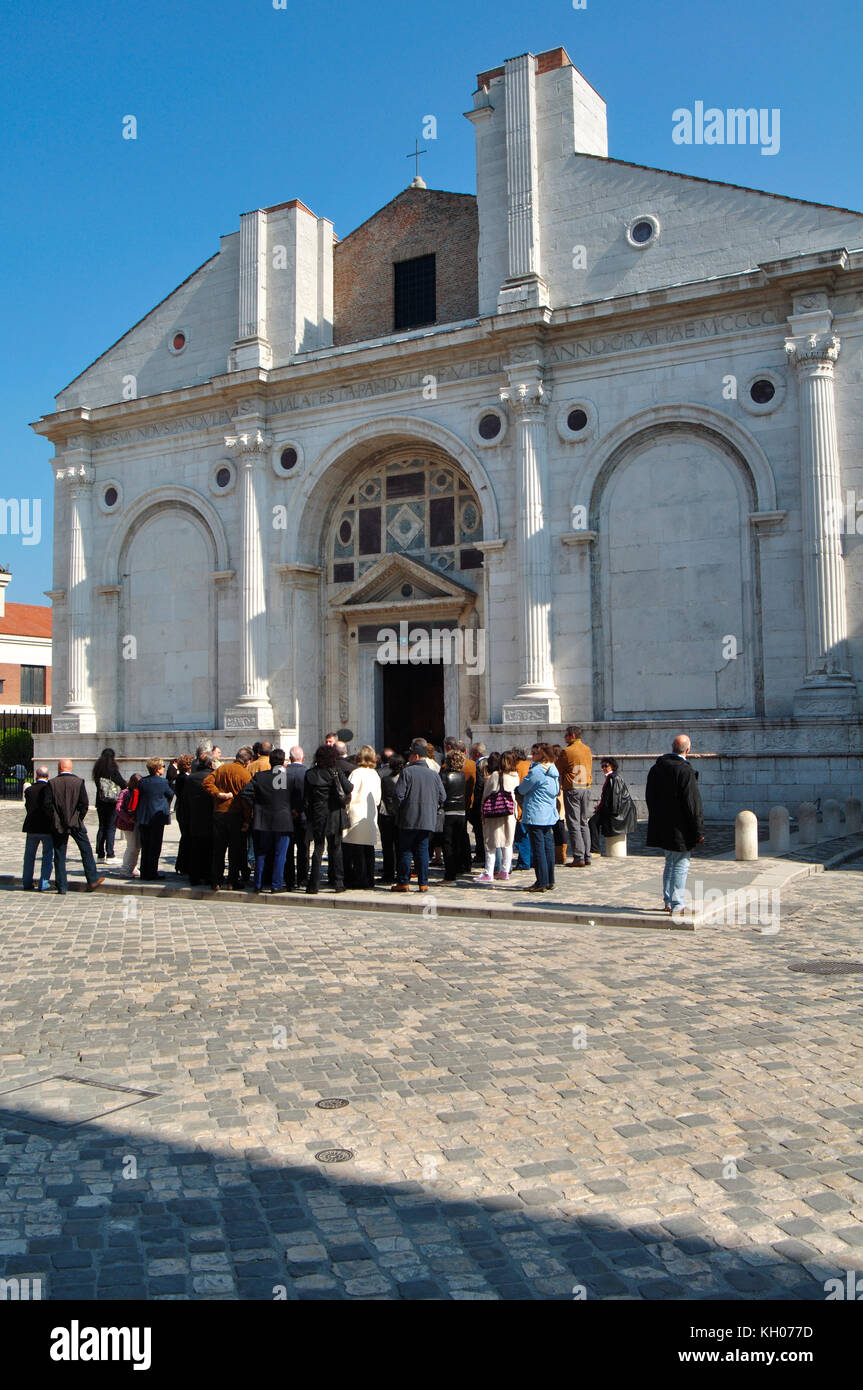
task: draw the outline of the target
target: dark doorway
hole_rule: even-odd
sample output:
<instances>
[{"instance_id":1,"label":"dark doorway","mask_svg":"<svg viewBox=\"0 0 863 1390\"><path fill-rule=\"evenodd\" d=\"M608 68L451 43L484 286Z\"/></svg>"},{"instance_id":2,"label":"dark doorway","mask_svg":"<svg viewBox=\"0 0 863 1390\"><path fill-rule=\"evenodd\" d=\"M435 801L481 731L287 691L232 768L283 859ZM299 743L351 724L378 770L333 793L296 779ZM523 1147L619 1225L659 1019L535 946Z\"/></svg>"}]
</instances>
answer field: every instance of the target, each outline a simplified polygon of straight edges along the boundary
<instances>
[{"instance_id":1,"label":"dark doorway","mask_svg":"<svg viewBox=\"0 0 863 1390\"><path fill-rule=\"evenodd\" d=\"M380 665L383 688L383 734L381 746L388 746L400 753L405 753L414 737L423 736L440 748L445 735L444 682L444 668L442 664L415 665L396 663Z\"/></svg>"}]
</instances>

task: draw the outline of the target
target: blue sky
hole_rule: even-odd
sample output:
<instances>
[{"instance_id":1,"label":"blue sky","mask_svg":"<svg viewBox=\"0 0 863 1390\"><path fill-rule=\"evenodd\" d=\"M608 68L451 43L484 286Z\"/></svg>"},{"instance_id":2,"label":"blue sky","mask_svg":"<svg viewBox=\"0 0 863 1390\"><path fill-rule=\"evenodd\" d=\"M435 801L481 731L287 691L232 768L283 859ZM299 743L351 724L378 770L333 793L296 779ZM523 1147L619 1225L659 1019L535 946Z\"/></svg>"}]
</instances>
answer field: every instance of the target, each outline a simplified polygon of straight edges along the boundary
<instances>
[{"instance_id":1,"label":"blue sky","mask_svg":"<svg viewBox=\"0 0 863 1390\"><path fill-rule=\"evenodd\" d=\"M9 601L40 602L51 583L51 449L27 424L53 408L54 394L218 248L219 235L236 230L240 212L298 197L344 235L407 185L414 166L405 158L429 113L439 122L420 169L430 187L474 192L473 130L461 113L470 107L476 74L528 49L537 52L560 45L608 103L611 156L863 211L863 105L860 101L863 6L859 0L757 0L591 0L577 11L570 0L379 0L363 5L343 0L290 0L279 10L271 0L73 0L4 0L0 20L4 66L0 160L4 201L0 247L6 274L2 299L4 367L0 377L4 429L0 446L0 495L42 499L42 543L0 533L0 561L14 571ZM708 106L781 109L781 149L765 157L756 146L679 146L671 140L672 112L701 100ZM122 139L122 120L134 114L138 140Z\"/></svg>"}]
</instances>

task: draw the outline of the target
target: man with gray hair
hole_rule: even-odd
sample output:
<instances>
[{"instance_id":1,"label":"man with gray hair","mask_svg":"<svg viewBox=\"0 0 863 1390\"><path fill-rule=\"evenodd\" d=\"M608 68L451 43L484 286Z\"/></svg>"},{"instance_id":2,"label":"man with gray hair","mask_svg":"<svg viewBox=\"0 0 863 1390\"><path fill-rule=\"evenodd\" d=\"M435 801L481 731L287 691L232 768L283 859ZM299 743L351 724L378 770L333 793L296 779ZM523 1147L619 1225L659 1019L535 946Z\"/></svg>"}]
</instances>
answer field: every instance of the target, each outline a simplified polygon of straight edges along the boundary
<instances>
[{"instance_id":1,"label":"man with gray hair","mask_svg":"<svg viewBox=\"0 0 863 1390\"><path fill-rule=\"evenodd\" d=\"M687 760L692 741L683 733L674 739L671 753L662 755L651 768L646 782L646 798L649 816L646 844L665 849L665 864L663 876L663 907L668 914L683 908L686 882L693 848L704 841L703 807L696 774Z\"/></svg>"},{"instance_id":2,"label":"man with gray hair","mask_svg":"<svg viewBox=\"0 0 863 1390\"><path fill-rule=\"evenodd\" d=\"M22 885L25 890L34 891L34 882L33 874L37 850L41 847L42 854L39 887L35 890L45 892L50 890L53 865L53 807L48 768L40 765L36 771L36 779L33 784L27 787L24 794L25 808L25 817L22 829L26 835L22 877Z\"/></svg>"},{"instance_id":3,"label":"man with gray hair","mask_svg":"<svg viewBox=\"0 0 863 1390\"><path fill-rule=\"evenodd\" d=\"M285 886L288 890L307 886L310 848L308 840L306 816L304 810L304 787L306 771L303 747L296 745L289 750L289 764L285 771L287 785L290 790L294 829L288 848L285 866Z\"/></svg>"}]
</instances>

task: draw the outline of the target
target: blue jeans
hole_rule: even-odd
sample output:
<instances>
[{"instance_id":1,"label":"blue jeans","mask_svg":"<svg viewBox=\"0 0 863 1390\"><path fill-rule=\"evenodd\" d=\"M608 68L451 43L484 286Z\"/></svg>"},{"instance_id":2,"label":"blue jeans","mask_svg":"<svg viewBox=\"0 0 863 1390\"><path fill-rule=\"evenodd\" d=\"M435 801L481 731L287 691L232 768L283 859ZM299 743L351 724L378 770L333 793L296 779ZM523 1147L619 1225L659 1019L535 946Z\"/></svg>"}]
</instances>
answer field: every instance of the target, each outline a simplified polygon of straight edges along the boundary
<instances>
[{"instance_id":1,"label":"blue jeans","mask_svg":"<svg viewBox=\"0 0 863 1390\"><path fill-rule=\"evenodd\" d=\"M285 865L290 835L264 830L253 830L251 836L254 848L254 889L261 890L266 864L271 863L270 883L274 891L280 891L284 883Z\"/></svg>"},{"instance_id":2,"label":"blue jeans","mask_svg":"<svg viewBox=\"0 0 863 1390\"><path fill-rule=\"evenodd\" d=\"M426 830L415 830L399 829L399 846L397 882L402 885L410 885L411 863L413 857L416 868L418 885L423 886L428 884L429 850L429 842L432 831Z\"/></svg>"},{"instance_id":3,"label":"blue jeans","mask_svg":"<svg viewBox=\"0 0 863 1390\"><path fill-rule=\"evenodd\" d=\"M536 876L537 884L543 887L554 886L555 853L554 848L553 827L528 824L527 829L530 841L532 862Z\"/></svg>"},{"instance_id":4,"label":"blue jeans","mask_svg":"<svg viewBox=\"0 0 863 1390\"><path fill-rule=\"evenodd\" d=\"M532 854L529 836L526 828L521 821L517 821L514 838L514 847L518 853L519 865L526 870L532 866Z\"/></svg>"},{"instance_id":5,"label":"blue jeans","mask_svg":"<svg viewBox=\"0 0 863 1390\"><path fill-rule=\"evenodd\" d=\"M684 907L684 892L691 859L691 852L686 850L679 852L670 851L666 852L663 876L663 896L665 905L675 910Z\"/></svg>"},{"instance_id":6,"label":"blue jeans","mask_svg":"<svg viewBox=\"0 0 863 1390\"><path fill-rule=\"evenodd\" d=\"M88 884L93 884L99 876L92 848L86 827L82 826L78 828L73 828L63 834L53 836L53 844L55 864L55 878L57 890L64 894L67 890L66 855L70 836L75 842L81 855L84 873Z\"/></svg>"},{"instance_id":7,"label":"blue jeans","mask_svg":"<svg viewBox=\"0 0 863 1390\"><path fill-rule=\"evenodd\" d=\"M34 886L33 873L37 851L41 845L42 853L39 889L44 892L50 889L54 855L52 834L27 833L26 837L22 875L23 889L32 890Z\"/></svg>"}]
</instances>

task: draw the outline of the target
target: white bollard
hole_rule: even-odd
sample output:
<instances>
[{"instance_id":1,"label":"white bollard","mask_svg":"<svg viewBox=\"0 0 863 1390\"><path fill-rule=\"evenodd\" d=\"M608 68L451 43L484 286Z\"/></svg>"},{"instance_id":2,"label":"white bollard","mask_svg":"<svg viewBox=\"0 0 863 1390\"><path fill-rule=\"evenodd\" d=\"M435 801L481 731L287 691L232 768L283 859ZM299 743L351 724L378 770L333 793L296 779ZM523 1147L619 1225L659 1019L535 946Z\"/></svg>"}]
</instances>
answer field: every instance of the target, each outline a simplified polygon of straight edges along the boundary
<instances>
[{"instance_id":1,"label":"white bollard","mask_svg":"<svg viewBox=\"0 0 863 1390\"><path fill-rule=\"evenodd\" d=\"M823 802L822 811L822 837L826 839L838 838L841 834L841 810L840 803L834 799L828 799Z\"/></svg>"},{"instance_id":2,"label":"white bollard","mask_svg":"<svg viewBox=\"0 0 863 1390\"><path fill-rule=\"evenodd\" d=\"M618 834L604 835L603 857L616 858L620 858L627 857L627 833Z\"/></svg>"},{"instance_id":3,"label":"white bollard","mask_svg":"<svg viewBox=\"0 0 863 1390\"><path fill-rule=\"evenodd\" d=\"M776 855L787 854L790 849L790 812L783 806L775 806L769 812L769 844L771 853Z\"/></svg>"},{"instance_id":4,"label":"white bollard","mask_svg":"<svg viewBox=\"0 0 863 1390\"><path fill-rule=\"evenodd\" d=\"M799 844L814 844L818 838L817 809L814 803L804 802L798 807L798 820Z\"/></svg>"},{"instance_id":5,"label":"white bollard","mask_svg":"<svg viewBox=\"0 0 863 1390\"><path fill-rule=\"evenodd\" d=\"M735 856L737 860L751 861L758 859L758 823L756 815L752 811L745 810L738 813L735 822Z\"/></svg>"},{"instance_id":6,"label":"white bollard","mask_svg":"<svg viewBox=\"0 0 863 1390\"><path fill-rule=\"evenodd\" d=\"M861 800L852 796L845 801L845 835L859 834L863 828L863 817L861 817Z\"/></svg>"}]
</instances>

